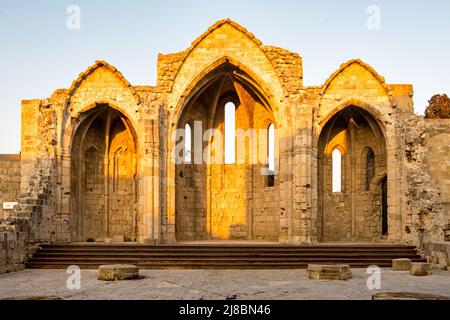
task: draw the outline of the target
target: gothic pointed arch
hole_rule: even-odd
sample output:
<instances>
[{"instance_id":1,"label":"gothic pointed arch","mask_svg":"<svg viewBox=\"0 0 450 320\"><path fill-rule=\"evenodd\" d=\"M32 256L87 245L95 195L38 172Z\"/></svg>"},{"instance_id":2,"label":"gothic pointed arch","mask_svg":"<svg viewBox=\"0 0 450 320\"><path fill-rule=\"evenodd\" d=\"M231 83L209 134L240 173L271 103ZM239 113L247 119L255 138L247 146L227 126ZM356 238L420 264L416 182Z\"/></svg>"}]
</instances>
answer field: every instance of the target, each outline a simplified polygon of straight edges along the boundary
<instances>
[{"instance_id":1,"label":"gothic pointed arch","mask_svg":"<svg viewBox=\"0 0 450 320\"><path fill-rule=\"evenodd\" d=\"M72 241L85 242L114 238L129 242L137 241L138 235L138 184L139 168L138 147L135 130L125 115L108 105L100 105L83 113L77 121L79 123L76 127L70 148L70 184L71 194L70 203L71 207L70 228Z\"/></svg>"},{"instance_id":2,"label":"gothic pointed arch","mask_svg":"<svg viewBox=\"0 0 450 320\"><path fill-rule=\"evenodd\" d=\"M267 84L246 66L234 58L228 56L224 56L213 62L213 63L197 74L185 89L178 102L174 111L173 123L177 122L187 104L193 99L194 99L214 82L225 74L234 79L244 86L248 87L250 91L260 99L266 108L270 108L275 115L278 123L280 118L279 111L279 106L276 102L275 97L269 85Z\"/></svg>"},{"instance_id":3,"label":"gothic pointed arch","mask_svg":"<svg viewBox=\"0 0 450 320\"><path fill-rule=\"evenodd\" d=\"M198 74L194 80L188 85L172 115L172 128L180 129L185 128L186 123L194 123L194 138L193 163L178 163L174 167L175 214L173 218L176 240L180 241L203 240L207 239L220 240L257 239L275 241L279 239L279 212L266 203L254 201L253 194L262 194L267 187L267 153L263 155L263 164L257 162L260 130L267 139L268 122L277 127L277 116L274 110L270 90L259 82L244 65L229 57L223 57ZM266 191L273 193L273 199L278 199L278 178L274 177L271 189ZM234 122L232 128L227 128L227 109L229 123ZM275 223L268 225L263 222L269 219ZM267 150L267 141L263 141L263 147ZM229 131L233 131L233 136L228 137ZM231 152L228 147L235 148L235 152Z\"/></svg>"},{"instance_id":4,"label":"gothic pointed arch","mask_svg":"<svg viewBox=\"0 0 450 320\"><path fill-rule=\"evenodd\" d=\"M208 28L208 30L194 40L189 48L181 53L177 63L176 69L174 74L172 75L173 79L176 79L183 65L199 46L204 41L210 37L212 37L213 33L217 31L222 28L229 26L244 38L250 41L255 47L259 49L261 53L265 56L265 51L261 41L255 37L252 33L242 26L230 19L224 19L215 23L215 24Z\"/></svg>"},{"instance_id":5,"label":"gothic pointed arch","mask_svg":"<svg viewBox=\"0 0 450 320\"><path fill-rule=\"evenodd\" d=\"M356 66L370 73L383 88L385 92L389 97L389 99L392 99L392 91L386 83L385 78L380 75L372 66L366 63L359 59L353 59L341 64L338 70L335 71L325 82L322 88L321 96L323 96L329 88L330 86L337 77L342 74L352 66Z\"/></svg>"},{"instance_id":6,"label":"gothic pointed arch","mask_svg":"<svg viewBox=\"0 0 450 320\"><path fill-rule=\"evenodd\" d=\"M71 86L68 90L67 99L65 104L66 106L70 105L71 99L77 90L84 81L97 70L102 67L108 70L116 77L120 80L125 88L128 88L136 100L136 104L140 104L140 98L135 89L123 75L118 69L111 65L107 62L102 60L97 60L92 66L88 67L88 69L82 73L72 82Z\"/></svg>"},{"instance_id":7,"label":"gothic pointed arch","mask_svg":"<svg viewBox=\"0 0 450 320\"><path fill-rule=\"evenodd\" d=\"M369 111L355 105L348 105L330 116L325 122L320 133L318 145L318 186L317 193L319 198L318 203L319 239L324 242L369 241L381 240L386 235L382 226L383 222L382 209L387 206L386 198L380 185L373 185L377 175L387 175L388 161L387 143L380 124Z\"/></svg>"}]
</instances>

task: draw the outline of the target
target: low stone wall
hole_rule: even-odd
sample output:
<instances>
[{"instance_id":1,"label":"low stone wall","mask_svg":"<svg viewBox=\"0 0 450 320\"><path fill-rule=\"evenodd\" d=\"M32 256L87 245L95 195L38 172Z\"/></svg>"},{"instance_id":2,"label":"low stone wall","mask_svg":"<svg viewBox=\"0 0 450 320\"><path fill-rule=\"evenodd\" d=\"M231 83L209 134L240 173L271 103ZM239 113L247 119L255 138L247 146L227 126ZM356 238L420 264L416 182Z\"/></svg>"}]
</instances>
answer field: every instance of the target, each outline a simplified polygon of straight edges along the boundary
<instances>
[{"instance_id":1,"label":"low stone wall","mask_svg":"<svg viewBox=\"0 0 450 320\"><path fill-rule=\"evenodd\" d=\"M444 214L444 224L450 224L450 156L450 119L425 119L425 138L424 143L425 163L428 167L429 174L433 183L439 190L442 202Z\"/></svg>"},{"instance_id":2,"label":"low stone wall","mask_svg":"<svg viewBox=\"0 0 450 320\"><path fill-rule=\"evenodd\" d=\"M29 219L21 218L8 218L6 219L0 219L0 274L3 273L18 271L23 269L25 263L35 251L37 247L30 238L32 227Z\"/></svg>"},{"instance_id":3,"label":"low stone wall","mask_svg":"<svg viewBox=\"0 0 450 320\"><path fill-rule=\"evenodd\" d=\"M54 162L46 160L37 160L33 166L33 170L34 174L28 179L28 185L22 192L17 200L18 204L14 208L11 213L4 217L0 217L0 273L19 271L24 268L27 261L37 249L39 243L52 243L52 237L55 237L54 223L51 220L54 215L54 193L51 188L54 184Z\"/></svg>"},{"instance_id":4,"label":"low stone wall","mask_svg":"<svg viewBox=\"0 0 450 320\"><path fill-rule=\"evenodd\" d=\"M12 209L8 210L3 209L3 202L19 202L20 194L21 170L21 162L20 155L16 154L0 154L0 273L11 272L20 270L24 268L24 264L32 250L33 245L30 244L31 226L29 219L21 218L13 218L16 212Z\"/></svg>"},{"instance_id":5,"label":"low stone wall","mask_svg":"<svg viewBox=\"0 0 450 320\"><path fill-rule=\"evenodd\" d=\"M12 213L12 210L3 210L3 202L17 202L19 198L20 194L21 168L20 155L16 154L0 154L0 218L5 218Z\"/></svg>"},{"instance_id":6,"label":"low stone wall","mask_svg":"<svg viewBox=\"0 0 450 320\"><path fill-rule=\"evenodd\" d=\"M441 242L439 243L426 243L424 246L424 254L428 262L433 264L433 266L437 268L446 270L450 270L450 242Z\"/></svg>"}]
</instances>

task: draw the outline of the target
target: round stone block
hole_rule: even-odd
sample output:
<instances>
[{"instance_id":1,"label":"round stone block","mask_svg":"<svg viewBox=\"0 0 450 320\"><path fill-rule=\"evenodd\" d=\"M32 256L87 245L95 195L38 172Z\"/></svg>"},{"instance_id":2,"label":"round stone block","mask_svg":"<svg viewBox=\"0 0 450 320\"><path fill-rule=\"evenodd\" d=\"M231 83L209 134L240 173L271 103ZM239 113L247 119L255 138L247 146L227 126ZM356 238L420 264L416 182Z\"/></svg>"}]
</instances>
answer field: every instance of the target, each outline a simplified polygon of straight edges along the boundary
<instances>
[{"instance_id":1,"label":"round stone block","mask_svg":"<svg viewBox=\"0 0 450 320\"><path fill-rule=\"evenodd\" d=\"M392 267L393 271L410 271L412 262L411 259L393 259L392 262Z\"/></svg>"},{"instance_id":2,"label":"round stone block","mask_svg":"<svg viewBox=\"0 0 450 320\"><path fill-rule=\"evenodd\" d=\"M130 280L139 279L139 271L138 267L131 265L103 265L98 268L98 280L105 281L113 281Z\"/></svg>"},{"instance_id":3,"label":"round stone block","mask_svg":"<svg viewBox=\"0 0 450 320\"><path fill-rule=\"evenodd\" d=\"M323 265L309 264L307 270L307 275L308 279L315 280L347 280L352 278L352 273L349 265Z\"/></svg>"},{"instance_id":4,"label":"round stone block","mask_svg":"<svg viewBox=\"0 0 450 320\"><path fill-rule=\"evenodd\" d=\"M432 265L429 263L412 263L411 268L411 275L416 276L428 276L432 275Z\"/></svg>"}]
</instances>

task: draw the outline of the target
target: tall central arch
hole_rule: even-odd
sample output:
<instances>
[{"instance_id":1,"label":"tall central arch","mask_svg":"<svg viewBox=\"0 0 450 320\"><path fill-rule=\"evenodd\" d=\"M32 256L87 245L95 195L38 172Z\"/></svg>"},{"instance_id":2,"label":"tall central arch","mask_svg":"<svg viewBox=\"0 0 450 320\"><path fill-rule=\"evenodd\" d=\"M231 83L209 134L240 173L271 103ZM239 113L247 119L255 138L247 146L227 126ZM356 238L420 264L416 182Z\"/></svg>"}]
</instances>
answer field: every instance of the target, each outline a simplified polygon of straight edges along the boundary
<instances>
[{"instance_id":1,"label":"tall central arch","mask_svg":"<svg viewBox=\"0 0 450 320\"><path fill-rule=\"evenodd\" d=\"M257 159L259 153L263 154L268 153L268 139L259 139L258 134L262 132L268 132L271 125L277 126L273 112L263 93L245 79L252 78L239 68L229 63L224 63L207 74L190 93L177 124L178 129L188 128L192 135L187 141L192 141L191 152L192 161L185 161L175 166L175 227L177 241L194 240L258 240L279 241L279 214L277 207L279 202L278 179L276 175L268 171L268 164ZM236 162L226 162L225 131L225 106L232 104L235 108L236 150ZM180 158L187 159L183 154ZM251 138L252 133L256 134Z\"/></svg>"}]
</instances>

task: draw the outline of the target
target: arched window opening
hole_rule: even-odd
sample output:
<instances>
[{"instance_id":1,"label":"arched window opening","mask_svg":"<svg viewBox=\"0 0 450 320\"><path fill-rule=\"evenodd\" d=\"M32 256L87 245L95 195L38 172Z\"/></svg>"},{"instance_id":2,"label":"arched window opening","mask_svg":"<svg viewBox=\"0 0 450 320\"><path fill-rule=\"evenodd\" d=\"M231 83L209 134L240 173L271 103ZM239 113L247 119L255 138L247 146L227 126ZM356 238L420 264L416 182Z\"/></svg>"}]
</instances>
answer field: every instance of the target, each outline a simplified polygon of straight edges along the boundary
<instances>
[{"instance_id":1,"label":"arched window opening","mask_svg":"<svg viewBox=\"0 0 450 320\"><path fill-rule=\"evenodd\" d=\"M335 149L332 153L332 192L334 193L338 193L342 192L342 155L340 150L339 149Z\"/></svg>"},{"instance_id":2,"label":"arched window opening","mask_svg":"<svg viewBox=\"0 0 450 320\"><path fill-rule=\"evenodd\" d=\"M236 122L235 117L236 109L235 104L229 101L225 106L225 164L235 164L236 160L236 126L235 128Z\"/></svg>"},{"instance_id":3,"label":"arched window opening","mask_svg":"<svg viewBox=\"0 0 450 320\"><path fill-rule=\"evenodd\" d=\"M275 184L275 129L273 123L269 125L268 130L268 171L269 169L268 176L268 187L273 187Z\"/></svg>"},{"instance_id":4,"label":"arched window opening","mask_svg":"<svg viewBox=\"0 0 450 320\"><path fill-rule=\"evenodd\" d=\"M192 162L192 134L191 127L188 123L185 125L184 144L184 160L185 164L191 164Z\"/></svg>"},{"instance_id":5,"label":"arched window opening","mask_svg":"<svg viewBox=\"0 0 450 320\"><path fill-rule=\"evenodd\" d=\"M366 172L365 187L366 191L370 191L370 185L374 177L375 173L375 157L374 153L372 149L368 148L366 156Z\"/></svg>"}]
</instances>

